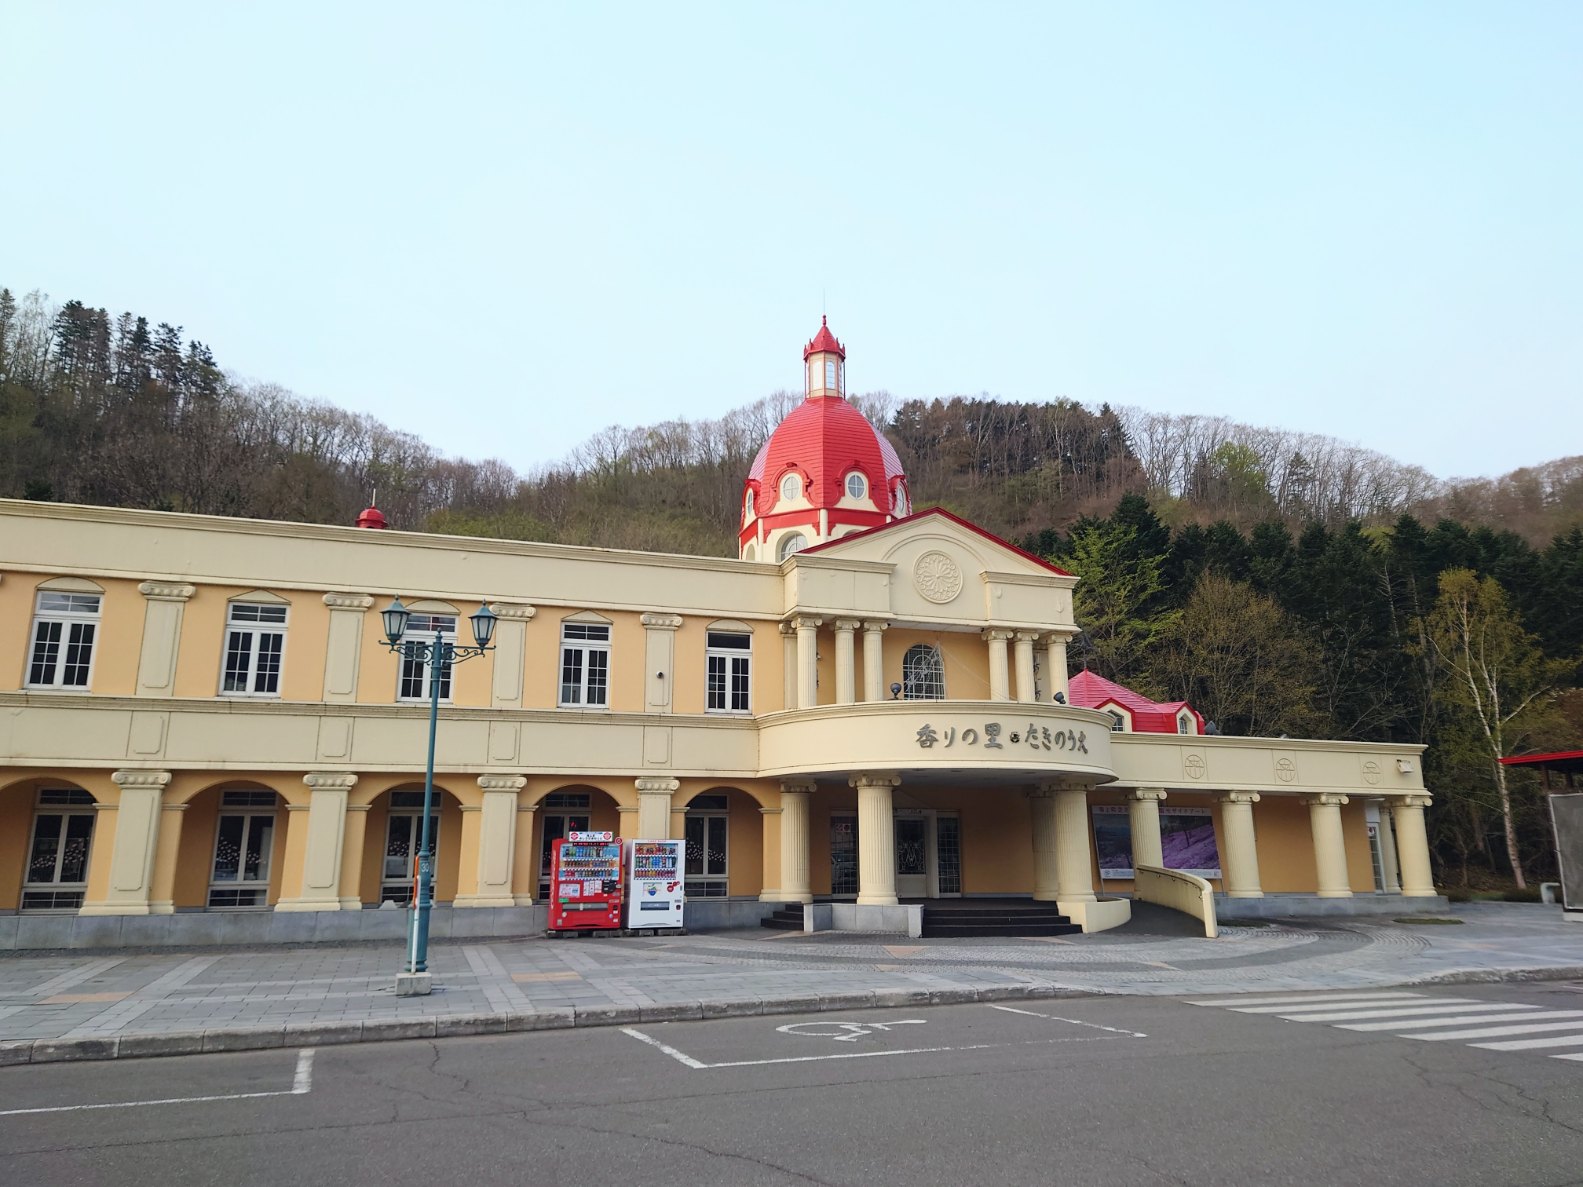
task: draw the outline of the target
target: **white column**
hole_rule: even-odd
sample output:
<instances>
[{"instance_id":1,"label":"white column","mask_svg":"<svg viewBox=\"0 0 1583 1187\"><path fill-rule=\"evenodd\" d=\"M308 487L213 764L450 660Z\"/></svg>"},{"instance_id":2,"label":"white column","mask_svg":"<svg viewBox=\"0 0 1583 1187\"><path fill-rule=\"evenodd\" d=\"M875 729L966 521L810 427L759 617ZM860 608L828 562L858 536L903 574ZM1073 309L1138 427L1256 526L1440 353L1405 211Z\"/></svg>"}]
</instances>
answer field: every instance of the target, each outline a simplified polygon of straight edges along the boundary
<instances>
[{"instance_id":1,"label":"white column","mask_svg":"<svg viewBox=\"0 0 1583 1187\"><path fill-rule=\"evenodd\" d=\"M1432 897L1437 894L1433 884L1430 854L1424 815L1424 810L1432 801L1429 795L1410 795L1395 801L1393 811L1400 865L1403 897Z\"/></svg>"},{"instance_id":2,"label":"white column","mask_svg":"<svg viewBox=\"0 0 1583 1187\"><path fill-rule=\"evenodd\" d=\"M1091 851L1087 788L1062 786L1055 793L1056 852L1057 879L1059 887L1059 902L1095 901L1093 866Z\"/></svg>"},{"instance_id":3,"label":"white column","mask_svg":"<svg viewBox=\"0 0 1583 1187\"><path fill-rule=\"evenodd\" d=\"M472 895L456 897L456 907L514 907L513 877L515 866L517 803L520 790L526 785L526 777L519 775L487 775L478 777L477 782L482 792L479 825L476 890Z\"/></svg>"},{"instance_id":4,"label":"white column","mask_svg":"<svg viewBox=\"0 0 1583 1187\"><path fill-rule=\"evenodd\" d=\"M1155 788L1136 788L1131 792L1128 802L1133 868L1142 865L1164 867L1159 805L1166 797L1166 790Z\"/></svg>"},{"instance_id":5,"label":"white column","mask_svg":"<svg viewBox=\"0 0 1583 1187\"><path fill-rule=\"evenodd\" d=\"M495 648L491 656L492 672L491 708L521 709L523 702L526 632L528 624L537 613L533 605L517 603L494 602L489 605L498 618L494 640Z\"/></svg>"},{"instance_id":6,"label":"white column","mask_svg":"<svg viewBox=\"0 0 1583 1187\"><path fill-rule=\"evenodd\" d=\"M836 619L833 624L835 636L836 690L836 703L843 705L853 704L856 700L856 663L854 641L854 633L861 624L857 619Z\"/></svg>"},{"instance_id":7,"label":"white column","mask_svg":"<svg viewBox=\"0 0 1583 1187\"><path fill-rule=\"evenodd\" d=\"M323 596L323 601L330 611L325 657L324 682L324 700L333 703L350 703L356 700L365 612L373 603L373 598L367 594L328 593Z\"/></svg>"},{"instance_id":8,"label":"white column","mask_svg":"<svg viewBox=\"0 0 1583 1187\"><path fill-rule=\"evenodd\" d=\"M1378 809L1378 842L1380 851L1383 891L1388 894L1401 894L1401 889L1395 837L1391 808L1388 802L1380 801Z\"/></svg>"},{"instance_id":9,"label":"white column","mask_svg":"<svg viewBox=\"0 0 1583 1187\"><path fill-rule=\"evenodd\" d=\"M1053 702L1058 691L1064 699L1069 697L1067 658L1067 636L1053 634L1045 637L1046 657L1044 666L1046 674L1045 700Z\"/></svg>"},{"instance_id":10,"label":"white column","mask_svg":"<svg viewBox=\"0 0 1583 1187\"><path fill-rule=\"evenodd\" d=\"M1033 896L1034 900L1055 902L1061 897L1057 872L1058 866L1055 788L1042 786L1029 792L1030 811L1034 866L1034 885Z\"/></svg>"},{"instance_id":11,"label":"white column","mask_svg":"<svg viewBox=\"0 0 1583 1187\"><path fill-rule=\"evenodd\" d=\"M1262 897L1252 806L1261 799L1257 792L1229 792L1220 797L1223 850L1221 857L1223 870L1223 887L1229 898L1255 898Z\"/></svg>"},{"instance_id":12,"label":"white column","mask_svg":"<svg viewBox=\"0 0 1583 1187\"><path fill-rule=\"evenodd\" d=\"M885 774L859 774L848 781L858 792L859 905L897 905L895 865L895 846L892 789L900 783L899 775Z\"/></svg>"},{"instance_id":13,"label":"white column","mask_svg":"<svg viewBox=\"0 0 1583 1187\"><path fill-rule=\"evenodd\" d=\"M1340 807L1349 802L1348 796L1337 793L1322 793L1306 799L1310 810L1311 828L1317 875L1317 895L1321 897L1350 897L1352 893L1348 871Z\"/></svg>"},{"instance_id":14,"label":"white column","mask_svg":"<svg viewBox=\"0 0 1583 1187\"><path fill-rule=\"evenodd\" d=\"M887 691L885 686L883 660L883 633L889 624L883 621L865 620L863 624L863 672L864 700L869 703L886 699Z\"/></svg>"},{"instance_id":15,"label":"white column","mask_svg":"<svg viewBox=\"0 0 1583 1187\"><path fill-rule=\"evenodd\" d=\"M779 846L781 873L780 888L771 901L808 903L812 901L810 878L810 797L816 786L813 782L783 780L781 784Z\"/></svg>"},{"instance_id":16,"label":"white column","mask_svg":"<svg viewBox=\"0 0 1583 1187\"><path fill-rule=\"evenodd\" d=\"M655 840L669 838L671 826L671 796L680 788L679 780L667 777L644 777L634 780L639 802L635 825L638 831L635 839Z\"/></svg>"},{"instance_id":17,"label":"white column","mask_svg":"<svg viewBox=\"0 0 1583 1187\"><path fill-rule=\"evenodd\" d=\"M196 592L192 584L151 581L145 581L137 587L146 599L145 617L137 678L136 695L167 697L174 695L174 682L185 602Z\"/></svg>"},{"instance_id":18,"label":"white column","mask_svg":"<svg viewBox=\"0 0 1583 1187\"><path fill-rule=\"evenodd\" d=\"M673 711L672 687L675 683L674 662L676 633L683 624L683 617L673 614L643 613L640 620L645 630L645 710L652 713L669 713Z\"/></svg>"},{"instance_id":19,"label":"white column","mask_svg":"<svg viewBox=\"0 0 1583 1187\"><path fill-rule=\"evenodd\" d=\"M778 627L783 640L784 709L795 709L799 707L798 695L798 659L796 629L790 622L781 622Z\"/></svg>"},{"instance_id":20,"label":"white column","mask_svg":"<svg viewBox=\"0 0 1583 1187\"><path fill-rule=\"evenodd\" d=\"M1016 680L1016 699L1020 702L1036 702L1037 698L1035 685L1034 662L1034 645L1039 636L1036 632L1017 631L1014 636L1014 660Z\"/></svg>"},{"instance_id":21,"label":"white column","mask_svg":"<svg viewBox=\"0 0 1583 1187\"><path fill-rule=\"evenodd\" d=\"M151 913L150 902L153 869L157 846L162 793L172 776L168 771L134 770L117 770L110 776L120 789L119 805L101 808L101 817L113 818L114 826L108 883L103 900L85 903L79 913L83 915L145 915Z\"/></svg>"},{"instance_id":22,"label":"white column","mask_svg":"<svg viewBox=\"0 0 1583 1187\"><path fill-rule=\"evenodd\" d=\"M797 704L799 708L810 708L819 705L818 682L817 630L823 620L816 617L798 616L792 621L796 631L797 661Z\"/></svg>"},{"instance_id":23,"label":"white column","mask_svg":"<svg viewBox=\"0 0 1583 1187\"><path fill-rule=\"evenodd\" d=\"M302 780L311 789L305 817L300 817L307 830L299 895L278 900L275 910L284 912L305 911L330 911L342 909L341 882L349 792L358 780L358 775L347 772L308 772ZM298 827L298 819L293 819L290 828Z\"/></svg>"},{"instance_id":24,"label":"white column","mask_svg":"<svg viewBox=\"0 0 1583 1187\"><path fill-rule=\"evenodd\" d=\"M1011 639L1013 632L1005 629L990 628L984 630L980 636L988 643L988 658L990 698L997 701L1010 700L1007 641Z\"/></svg>"}]
</instances>

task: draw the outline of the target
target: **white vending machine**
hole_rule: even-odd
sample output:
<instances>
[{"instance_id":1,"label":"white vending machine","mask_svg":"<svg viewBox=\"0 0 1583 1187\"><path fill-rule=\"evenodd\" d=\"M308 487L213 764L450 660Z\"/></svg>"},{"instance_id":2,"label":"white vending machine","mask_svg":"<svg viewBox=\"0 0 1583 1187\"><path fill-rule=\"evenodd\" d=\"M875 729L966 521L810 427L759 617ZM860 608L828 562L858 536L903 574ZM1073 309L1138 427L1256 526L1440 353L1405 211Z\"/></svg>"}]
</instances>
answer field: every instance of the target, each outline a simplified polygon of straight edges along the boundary
<instances>
[{"instance_id":1,"label":"white vending machine","mask_svg":"<svg viewBox=\"0 0 1583 1187\"><path fill-rule=\"evenodd\" d=\"M680 840L636 840L628 843L628 890L626 925L629 929L682 929L684 912L684 842Z\"/></svg>"}]
</instances>

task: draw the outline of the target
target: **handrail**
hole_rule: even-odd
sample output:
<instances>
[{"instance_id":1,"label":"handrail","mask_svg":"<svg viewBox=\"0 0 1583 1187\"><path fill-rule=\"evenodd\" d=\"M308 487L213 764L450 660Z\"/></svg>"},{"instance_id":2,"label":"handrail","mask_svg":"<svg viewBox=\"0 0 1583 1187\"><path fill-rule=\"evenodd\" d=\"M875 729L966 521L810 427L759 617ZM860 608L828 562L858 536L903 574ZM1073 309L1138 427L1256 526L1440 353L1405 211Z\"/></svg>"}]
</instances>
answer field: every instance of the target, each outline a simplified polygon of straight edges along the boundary
<instances>
[{"instance_id":1,"label":"handrail","mask_svg":"<svg viewBox=\"0 0 1583 1187\"><path fill-rule=\"evenodd\" d=\"M1191 915L1203 921L1206 938L1216 938L1218 930L1212 886L1207 880L1184 871L1161 867L1141 866L1135 867L1134 896L1141 901L1150 902Z\"/></svg>"}]
</instances>

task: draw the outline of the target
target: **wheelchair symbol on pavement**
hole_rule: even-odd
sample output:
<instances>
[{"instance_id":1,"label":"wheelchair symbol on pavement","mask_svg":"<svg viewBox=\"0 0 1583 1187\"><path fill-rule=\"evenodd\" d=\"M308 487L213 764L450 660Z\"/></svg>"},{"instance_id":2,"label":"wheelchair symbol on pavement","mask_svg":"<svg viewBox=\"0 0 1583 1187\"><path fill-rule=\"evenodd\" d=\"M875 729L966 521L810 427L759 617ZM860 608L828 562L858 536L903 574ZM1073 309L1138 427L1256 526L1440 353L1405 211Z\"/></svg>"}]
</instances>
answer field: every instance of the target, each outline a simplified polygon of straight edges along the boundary
<instances>
[{"instance_id":1,"label":"wheelchair symbol on pavement","mask_svg":"<svg viewBox=\"0 0 1583 1187\"><path fill-rule=\"evenodd\" d=\"M778 1032L799 1037L815 1037L830 1038L836 1041L854 1042L863 1037L878 1032L887 1032L894 1027L909 1025L923 1025L926 1019L904 1019L885 1022L867 1022L863 1023L828 1021L807 1022L782 1025L776 1028Z\"/></svg>"}]
</instances>

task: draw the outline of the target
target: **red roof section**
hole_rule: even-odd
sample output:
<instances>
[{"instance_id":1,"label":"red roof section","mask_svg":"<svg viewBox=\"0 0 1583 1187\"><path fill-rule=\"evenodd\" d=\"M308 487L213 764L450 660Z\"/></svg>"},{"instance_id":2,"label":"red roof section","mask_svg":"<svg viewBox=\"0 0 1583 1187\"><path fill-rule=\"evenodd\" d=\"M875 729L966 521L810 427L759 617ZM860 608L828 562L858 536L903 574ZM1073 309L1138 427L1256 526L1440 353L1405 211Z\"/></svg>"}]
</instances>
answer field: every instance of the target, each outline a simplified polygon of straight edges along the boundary
<instances>
[{"instance_id":1,"label":"red roof section","mask_svg":"<svg viewBox=\"0 0 1583 1187\"><path fill-rule=\"evenodd\" d=\"M1067 701L1074 706L1097 709L1113 703L1130 712L1133 732L1178 734L1177 717L1186 708L1196 720L1198 734L1204 734L1204 718L1186 702L1155 702L1127 688L1085 669L1070 676Z\"/></svg>"},{"instance_id":2,"label":"red roof section","mask_svg":"<svg viewBox=\"0 0 1583 1187\"><path fill-rule=\"evenodd\" d=\"M931 517L942 518L982 537L1000 547L1057 575L1072 576L1069 572L1047 561L940 507L931 507L888 523L850 534L804 549L809 554L897 528L904 524L912 524Z\"/></svg>"},{"instance_id":3,"label":"red roof section","mask_svg":"<svg viewBox=\"0 0 1583 1187\"><path fill-rule=\"evenodd\" d=\"M811 354L819 352L828 352L833 353L844 360L846 356L843 346L828 329L827 317L822 317L822 323L821 328L816 336L806 344L803 356L805 363Z\"/></svg>"},{"instance_id":4,"label":"red roof section","mask_svg":"<svg viewBox=\"0 0 1583 1187\"><path fill-rule=\"evenodd\" d=\"M388 523L385 516L375 506L370 506L360 513L355 524L356 528L382 530L388 528Z\"/></svg>"},{"instance_id":5,"label":"red roof section","mask_svg":"<svg viewBox=\"0 0 1583 1187\"><path fill-rule=\"evenodd\" d=\"M1515 766L1520 765L1544 765L1573 764L1583 760L1583 749L1542 754L1504 757L1499 760L1503 765Z\"/></svg>"}]
</instances>

